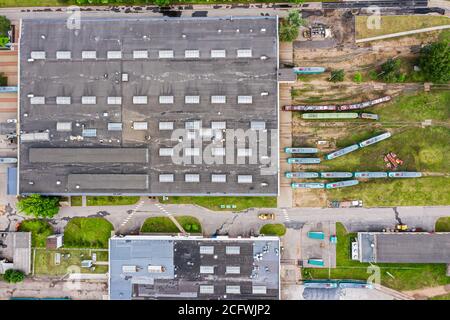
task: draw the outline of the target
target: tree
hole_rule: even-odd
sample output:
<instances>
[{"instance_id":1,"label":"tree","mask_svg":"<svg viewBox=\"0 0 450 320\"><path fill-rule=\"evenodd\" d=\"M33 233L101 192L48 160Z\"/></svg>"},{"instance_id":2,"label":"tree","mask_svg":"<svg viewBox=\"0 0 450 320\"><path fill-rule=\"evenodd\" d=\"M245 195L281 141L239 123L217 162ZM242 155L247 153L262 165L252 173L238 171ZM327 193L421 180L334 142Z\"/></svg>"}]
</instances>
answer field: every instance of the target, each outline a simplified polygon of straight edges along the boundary
<instances>
[{"instance_id":1,"label":"tree","mask_svg":"<svg viewBox=\"0 0 450 320\"><path fill-rule=\"evenodd\" d=\"M354 74L353 81L357 83L361 83L362 81L362 74L359 72L357 72Z\"/></svg>"},{"instance_id":2,"label":"tree","mask_svg":"<svg viewBox=\"0 0 450 320\"><path fill-rule=\"evenodd\" d=\"M401 60L397 59L388 59L386 62L381 65L381 71L379 75L379 78L387 82L400 82L404 81L405 77L405 76L401 74L400 70L401 66Z\"/></svg>"},{"instance_id":3,"label":"tree","mask_svg":"<svg viewBox=\"0 0 450 320\"><path fill-rule=\"evenodd\" d=\"M6 75L2 72L0 72L0 86L7 86L7 79Z\"/></svg>"},{"instance_id":4,"label":"tree","mask_svg":"<svg viewBox=\"0 0 450 320\"><path fill-rule=\"evenodd\" d=\"M11 24L9 19L8 19L4 16L0 16L0 35L3 36L8 36L8 32L11 28Z\"/></svg>"},{"instance_id":5,"label":"tree","mask_svg":"<svg viewBox=\"0 0 450 320\"><path fill-rule=\"evenodd\" d=\"M31 215L37 218L51 218L56 215L59 211L59 197L48 197L42 196L38 194L33 194L23 198L18 202L17 206L18 210L26 214L27 215Z\"/></svg>"},{"instance_id":6,"label":"tree","mask_svg":"<svg viewBox=\"0 0 450 320\"><path fill-rule=\"evenodd\" d=\"M298 27L303 26L305 23L305 21L301 18L299 10L290 10L288 14L287 20L288 24Z\"/></svg>"},{"instance_id":7,"label":"tree","mask_svg":"<svg viewBox=\"0 0 450 320\"><path fill-rule=\"evenodd\" d=\"M442 41L425 46L421 51L419 61L419 65L424 76L426 80L431 81L437 83L445 83L450 81L450 50L449 45L446 41Z\"/></svg>"},{"instance_id":8,"label":"tree","mask_svg":"<svg viewBox=\"0 0 450 320\"><path fill-rule=\"evenodd\" d=\"M8 269L3 276L4 280L10 283L16 283L21 282L23 281L25 277L24 273L18 270L10 269Z\"/></svg>"},{"instance_id":9,"label":"tree","mask_svg":"<svg viewBox=\"0 0 450 320\"><path fill-rule=\"evenodd\" d=\"M5 46L6 48L6 43L7 45L10 41L9 37L5 36L0 36L0 47L4 48Z\"/></svg>"},{"instance_id":10,"label":"tree","mask_svg":"<svg viewBox=\"0 0 450 320\"><path fill-rule=\"evenodd\" d=\"M342 82L344 79L345 73L343 69L338 69L340 70L335 70L331 71L331 75L329 79L329 81L336 82Z\"/></svg>"},{"instance_id":11,"label":"tree","mask_svg":"<svg viewBox=\"0 0 450 320\"><path fill-rule=\"evenodd\" d=\"M155 5L156 5L160 7L165 7L170 5L171 1L172 0L156 0L154 1Z\"/></svg>"},{"instance_id":12,"label":"tree","mask_svg":"<svg viewBox=\"0 0 450 320\"><path fill-rule=\"evenodd\" d=\"M280 41L285 42L291 42L295 40L298 36L299 32L297 27L286 23L283 23L280 25L279 34Z\"/></svg>"}]
</instances>

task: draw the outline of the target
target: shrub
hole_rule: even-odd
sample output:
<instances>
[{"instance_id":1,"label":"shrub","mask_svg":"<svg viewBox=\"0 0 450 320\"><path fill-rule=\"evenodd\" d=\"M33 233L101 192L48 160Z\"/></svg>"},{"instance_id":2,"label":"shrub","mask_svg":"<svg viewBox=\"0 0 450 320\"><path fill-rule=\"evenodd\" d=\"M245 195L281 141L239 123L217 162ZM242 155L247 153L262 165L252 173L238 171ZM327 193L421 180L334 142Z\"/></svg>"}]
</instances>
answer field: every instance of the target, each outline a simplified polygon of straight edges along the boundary
<instances>
[{"instance_id":1,"label":"shrub","mask_svg":"<svg viewBox=\"0 0 450 320\"><path fill-rule=\"evenodd\" d=\"M8 32L11 28L11 24L9 19L8 19L4 16L0 16L0 36L8 36Z\"/></svg>"},{"instance_id":2,"label":"shrub","mask_svg":"<svg viewBox=\"0 0 450 320\"><path fill-rule=\"evenodd\" d=\"M17 205L18 210L26 214L27 215L31 215L37 218L51 218L56 215L59 211L59 197L48 197L42 196L38 194L33 194L26 197L20 199Z\"/></svg>"},{"instance_id":3,"label":"shrub","mask_svg":"<svg viewBox=\"0 0 450 320\"><path fill-rule=\"evenodd\" d=\"M12 283L16 283L21 282L23 281L25 277L24 273L18 270L10 269L6 271L3 277L6 282Z\"/></svg>"},{"instance_id":4,"label":"shrub","mask_svg":"<svg viewBox=\"0 0 450 320\"><path fill-rule=\"evenodd\" d=\"M340 70L335 70L331 71L331 75L329 79L329 81L336 82L342 82L344 80L345 74L344 70L342 69L338 69Z\"/></svg>"},{"instance_id":5,"label":"shrub","mask_svg":"<svg viewBox=\"0 0 450 320\"><path fill-rule=\"evenodd\" d=\"M422 72L426 80L438 83L445 83L450 81L450 50L449 45L446 41L442 41L425 46L421 51L419 60L419 64Z\"/></svg>"},{"instance_id":6,"label":"shrub","mask_svg":"<svg viewBox=\"0 0 450 320\"><path fill-rule=\"evenodd\" d=\"M362 74L359 72L358 72L354 74L353 81L357 83L361 83L362 81Z\"/></svg>"}]
</instances>

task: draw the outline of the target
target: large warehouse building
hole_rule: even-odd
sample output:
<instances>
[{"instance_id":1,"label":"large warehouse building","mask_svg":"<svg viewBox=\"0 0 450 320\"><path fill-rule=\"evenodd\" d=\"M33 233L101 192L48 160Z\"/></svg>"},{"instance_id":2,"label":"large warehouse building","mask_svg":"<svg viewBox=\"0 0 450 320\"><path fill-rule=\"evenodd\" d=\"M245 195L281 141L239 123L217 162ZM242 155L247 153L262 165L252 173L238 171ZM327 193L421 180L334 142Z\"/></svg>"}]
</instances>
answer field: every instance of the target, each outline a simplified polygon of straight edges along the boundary
<instances>
[{"instance_id":1,"label":"large warehouse building","mask_svg":"<svg viewBox=\"0 0 450 320\"><path fill-rule=\"evenodd\" d=\"M279 299L280 291L280 243L278 237L238 238L219 237L215 238L205 238L198 236L144 236L136 236L114 237L110 239L109 254L109 286L110 300L178 299L210 299L214 300L235 299Z\"/></svg>"},{"instance_id":2,"label":"large warehouse building","mask_svg":"<svg viewBox=\"0 0 450 320\"><path fill-rule=\"evenodd\" d=\"M21 24L20 49L19 168L18 190L20 194L40 193L50 195L114 195L278 195L278 189L278 37L276 17L223 18L117 19L82 19L79 29L68 28L65 20L23 20ZM243 143L233 143L237 128L245 133Z\"/></svg>"}]
</instances>

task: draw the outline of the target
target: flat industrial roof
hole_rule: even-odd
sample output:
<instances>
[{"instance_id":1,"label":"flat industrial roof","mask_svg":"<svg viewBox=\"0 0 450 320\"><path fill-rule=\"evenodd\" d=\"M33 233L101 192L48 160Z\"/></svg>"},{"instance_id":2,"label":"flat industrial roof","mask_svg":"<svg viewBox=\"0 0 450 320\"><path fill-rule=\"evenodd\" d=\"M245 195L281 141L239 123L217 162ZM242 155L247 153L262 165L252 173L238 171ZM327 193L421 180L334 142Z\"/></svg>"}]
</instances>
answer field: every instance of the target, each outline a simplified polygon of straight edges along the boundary
<instances>
[{"instance_id":1,"label":"flat industrial roof","mask_svg":"<svg viewBox=\"0 0 450 320\"><path fill-rule=\"evenodd\" d=\"M251 238L206 238L194 236L127 236L110 238L110 299L117 300L142 299L279 299L279 281L280 273L279 239L275 237Z\"/></svg>"},{"instance_id":2,"label":"flat industrial roof","mask_svg":"<svg viewBox=\"0 0 450 320\"><path fill-rule=\"evenodd\" d=\"M6 259L9 262L13 262L13 268L21 271L28 275L31 271L31 232L0 232L0 241L2 242L2 246L0 246L0 260Z\"/></svg>"},{"instance_id":3,"label":"flat industrial roof","mask_svg":"<svg viewBox=\"0 0 450 320\"><path fill-rule=\"evenodd\" d=\"M26 19L22 21L20 48L20 133L43 133L20 142L19 193L66 194L78 194L69 187L68 176L72 174L144 174L149 176L148 189L128 189L122 194L175 195L278 195L278 166L277 17L224 17L220 18L83 18L80 30L67 29L66 19ZM177 163L169 157L159 155L159 148L172 148L178 144L177 130L189 127L191 121L200 121L199 129L210 128L215 121L225 122L227 129L249 129L254 120L264 122L266 130L259 130L258 142L253 153L265 140L263 134L274 133L273 139L268 138L268 155L272 157L272 167L261 158L253 164L248 157L240 164L235 154L232 162L210 163L191 156L192 163ZM200 142L202 151L207 152L208 145L221 146L227 141L226 133L215 128L213 139L206 137ZM211 181L211 174L227 174L227 183L215 183ZM185 174L200 174L200 183L185 182ZM159 182L159 174L174 174L174 182ZM238 175L253 175L252 183L238 183ZM110 194L112 191L91 189L82 194ZM173 122L173 130L160 129L159 122ZM108 123L121 123L123 127L112 130ZM224 103L215 104L212 96L219 96ZM30 104L32 98L43 97L38 104ZM60 53L57 60L57 51L69 51L70 55ZM208 131L195 130L207 136ZM45 51L45 57L35 53ZM149 151L147 157L142 149ZM183 142L191 139L185 136ZM63 126L60 122L71 123Z\"/></svg>"},{"instance_id":4,"label":"flat industrial roof","mask_svg":"<svg viewBox=\"0 0 450 320\"><path fill-rule=\"evenodd\" d=\"M358 239L360 258L361 262L392 263L450 263L450 233L376 233L362 232L358 234Z\"/></svg>"}]
</instances>

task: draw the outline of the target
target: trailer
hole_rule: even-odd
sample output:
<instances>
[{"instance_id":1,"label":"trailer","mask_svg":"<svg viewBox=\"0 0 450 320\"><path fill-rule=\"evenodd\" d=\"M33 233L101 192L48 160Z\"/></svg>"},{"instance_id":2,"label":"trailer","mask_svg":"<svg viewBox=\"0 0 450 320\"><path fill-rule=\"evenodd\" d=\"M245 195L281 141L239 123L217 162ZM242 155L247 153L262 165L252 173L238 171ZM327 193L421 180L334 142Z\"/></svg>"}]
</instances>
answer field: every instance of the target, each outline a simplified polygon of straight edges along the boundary
<instances>
[{"instance_id":1,"label":"trailer","mask_svg":"<svg viewBox=\"0 0 450 320\"><path fill-rule=\"evenodd\" d=\"M337 188L353 186L359 184L359 181L357 180L345 180L347 181L342 181L329 183L325 184L325 188L328 189L333 189Z\"/></svg>"},{"instance_id":2,"label":"trailer","mask_svg":"<svg viewBox=\"0 0 450 320\"><path fill-rule=\"evenodd\" d=\"M377 114L367 113L360 113L359 116L359 118L363 119L378 120L379 120L379 116Z\"/></svg>"},{"instance_id":3,"label":"trailer","mask_svg":"<svg viewBox=\"0 0 450 320\"><path fill-rule=\"evenodd\" d=\"M295 189L299 188L302 189L323 189L325 188L325 184L323 183L291 183L291 187Z\"/></svg>"},{"instance_id":4,"label":"trailer","mask_svg":"<svg viewBox=\"0 0 450 320\"><path fill-rule=\"evenodd\" d=\"M288 164L318 164L321 162L320 158L288 158L287 161Z\"/></svg>"},{"instance_id":5,"label":"trailer","mask_svg":"<svg viewBox=\"0 0 450 320\"><path fill-rule=\"evenodd\" d=\"M329 154L324 157L328 160L330 160L339 157L359 149L359 145L357 144L356 144L340 149Z\"/></svg>"},{"instance_id":6,"label":"trailer","mask_svg":"<svg viewBox=\"0 0 450 320\"><path fill-rule=\"evenodd\" d=\"M387 178L388 176L387 172L355 172L354 175L355 178Z\"/></svg>"},{"instance_id":7,"label":"trailer","mask_svg":"<svg viewBox=\"0 0 450 320\"><path fill-rule=\"evenodd\" d=\"M4 163L7 164L17 163L17 158L0 158L0 164Z\"/></svg>"},{"instance_id":8,"label":"trailer","mask_svg":"<svg viewBox=\"0 0 450 320\"><path fill-rule=\"evenodd\" d=\"M320 172L320 177L323 178L350 178L354 175L350 172Z\"/></svg>"},{"instance_id":9,"label":"trailer","mask_svg":"<svg viewBox=\"0 0 450 320\"><path fill-rule=\"evenodd\" d=\"M363 141L357 144L362 148L376 143L377 143L390 137L391 135L390 131L385 133L381 134L371 138Z\"/></svg>"},{"instance_id":10,"label":"trailer","mask_svg":"<svg viewBox=\"0 0 450 320\"><path fill-rule=\"evenodd\" d=\"M362 207L363 205L363 201L361 200L342 201L333 200L328 203L328 207L333 208L347 208Z\"/></svg>"},{"instance_id":11,"label":"trailer","mask_svg":"<svg viewBox=\"0 0 450 320\"><path fill-rule=\"evenodd\" d=\"M358 118L358 113L303 113L302 116L303 119L311 120L312 119L354 119Z\"/></svg>"},{"instance_id":12,"label":"trailer","mask_svg":"<svg viewBox=\"0 0 450 320\"><path fill-rule=\"evenodd\" d=\"M283 150L287 153L294 154L298 153L303 154L317 153L318 151L318 149L316 148L310 148L292 147L287 147Z\"/></svg>"},{"instance_id":13,"label":"trailer","mask_svg":"<svg viewBox=\"0 0 450 320\"><path fill-rule=\"evenodd\" d=\"M294 73L299 74L320 74L324 72L325 72L325 68L321 67L294 67L293 69Z\"/></svg>"},{"instance_id":14,"label":"trailer","mask_svg":"<svg viewBox=\"0 0 450 320\"><path fill-rule=\"evenodd\" d=\"M283 107L284 112L285 111L335 111L337 110L337 106L333 105L317 105L319 106L313 105L287 105Z\"/></svg>"},{"instance_id":15,"label":"trailer","mask_svg":"<svg viewBox=\"0 0 450 320\"><path fill-rule=\"evenodd\" d=\"M286 172L285 175L286 178L301 178L305 179L312 178L317 178L319 177L319 173L315 172Z\"/></svg>"},{"instance_id":16,"label":"trailer","mask_svg":"<svg viewBox=\"0 0 450 320\"><path fill-rule=\"evenodd\" d=\"M388 176L391 178L417 178L422 176L422 173L420 172L388 172Z\"/></svg>"}]
</instances>

